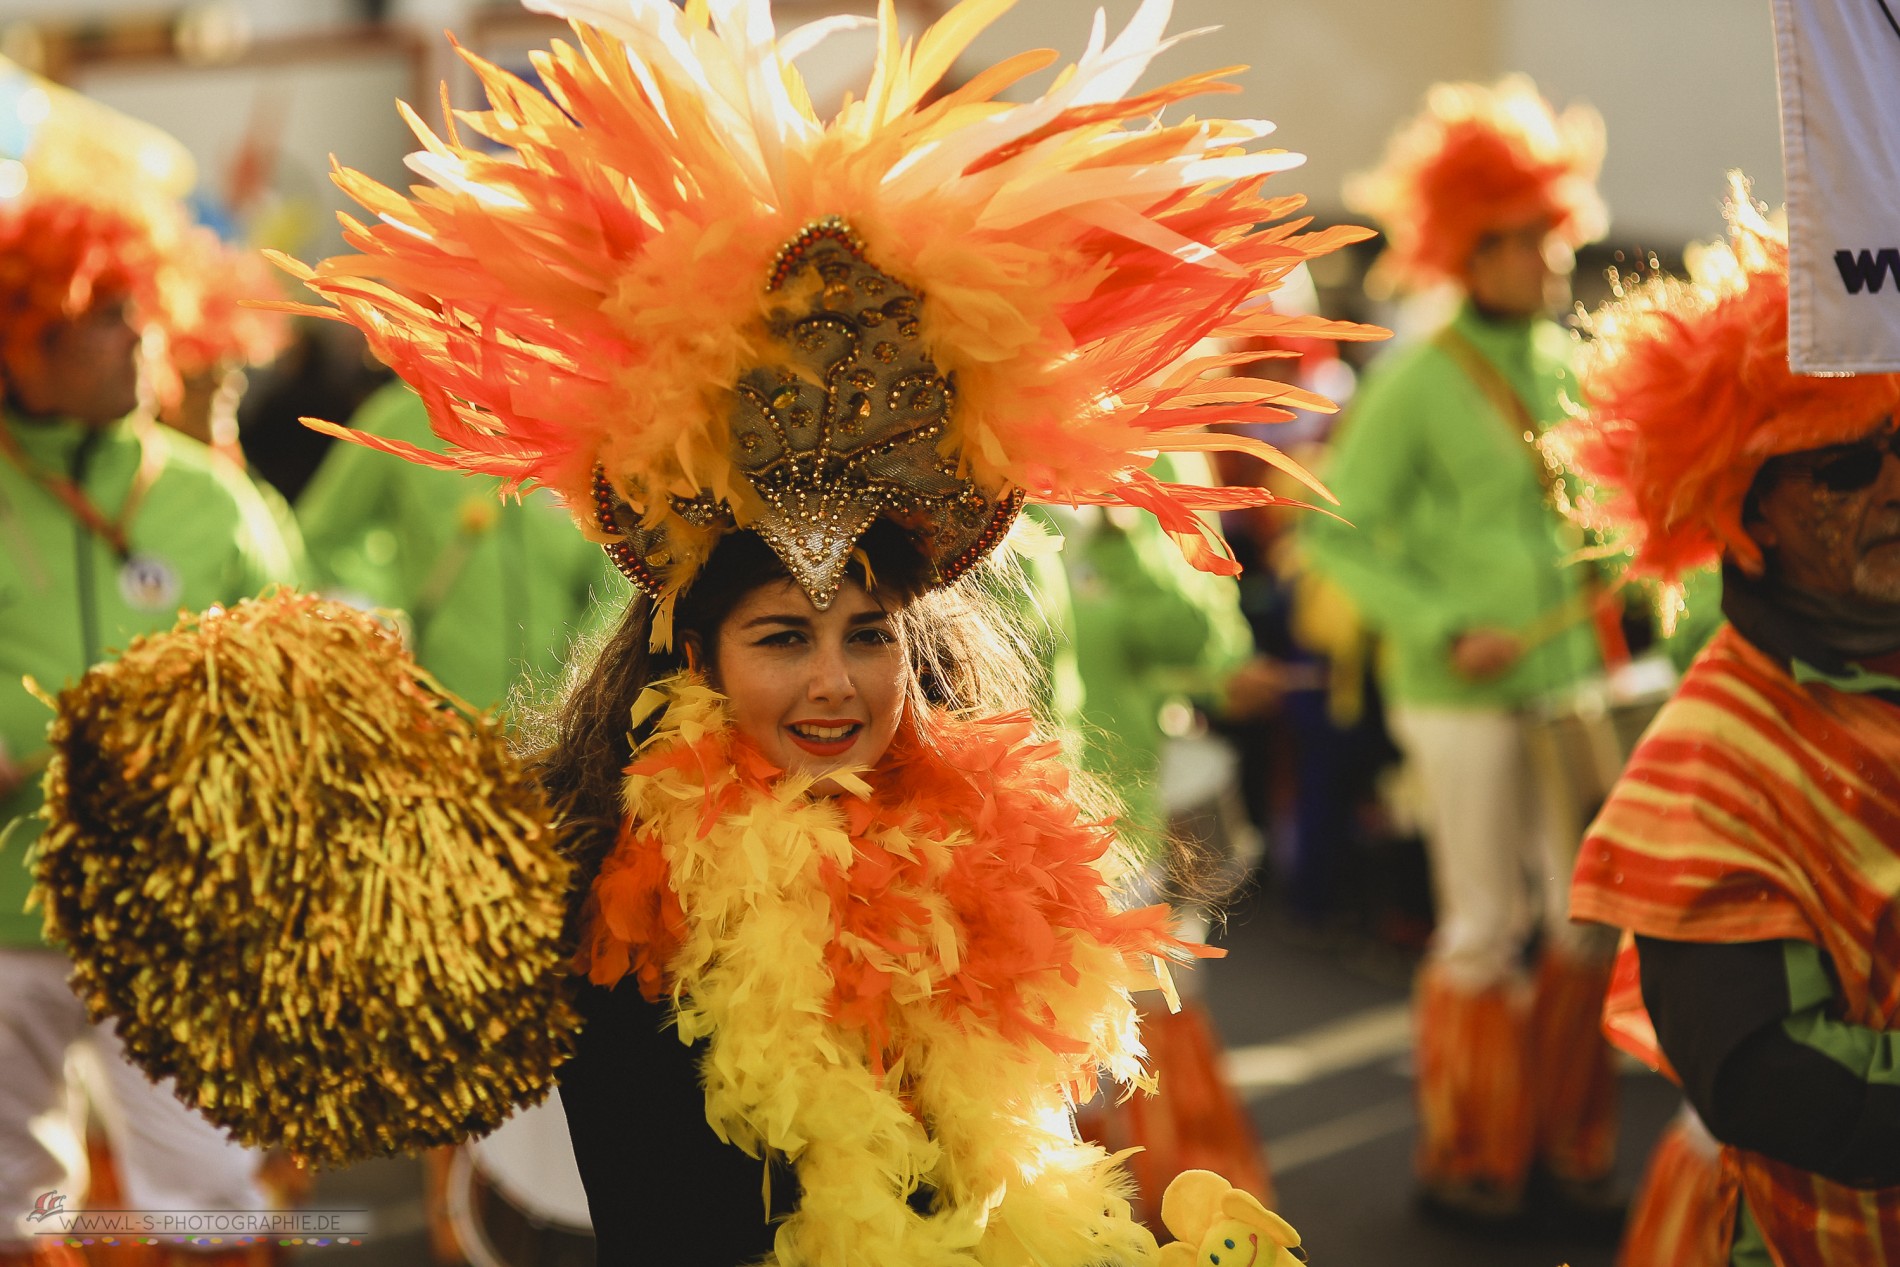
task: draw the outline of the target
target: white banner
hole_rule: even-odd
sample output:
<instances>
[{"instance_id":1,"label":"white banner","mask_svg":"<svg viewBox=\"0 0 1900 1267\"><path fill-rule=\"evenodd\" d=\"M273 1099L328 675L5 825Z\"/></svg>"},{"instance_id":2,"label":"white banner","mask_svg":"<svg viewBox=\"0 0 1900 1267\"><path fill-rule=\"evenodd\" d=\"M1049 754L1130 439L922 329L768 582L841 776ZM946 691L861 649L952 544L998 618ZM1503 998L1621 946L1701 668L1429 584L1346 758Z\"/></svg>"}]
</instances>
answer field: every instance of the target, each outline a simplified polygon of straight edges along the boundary
<instances>
[{"instance_id":1,"label":"white banner","mask_svg":"<svg viewBox=\"0 0 1900 1267\"><path fill-rule=\"evenodd\" d=\"M1900 372L1900 0L1774 0L1790 242L1790 364L1801 373Z\"/></svg>"}]
</instances>

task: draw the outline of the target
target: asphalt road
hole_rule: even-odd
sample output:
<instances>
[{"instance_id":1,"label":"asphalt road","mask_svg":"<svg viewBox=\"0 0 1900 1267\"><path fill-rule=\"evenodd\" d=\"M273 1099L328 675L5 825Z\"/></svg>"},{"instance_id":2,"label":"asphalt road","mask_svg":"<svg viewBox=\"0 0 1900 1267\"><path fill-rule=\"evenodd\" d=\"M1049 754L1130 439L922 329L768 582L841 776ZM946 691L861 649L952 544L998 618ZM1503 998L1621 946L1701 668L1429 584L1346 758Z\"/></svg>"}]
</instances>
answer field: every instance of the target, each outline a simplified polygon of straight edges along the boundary
<instances>
[{"instance_id":1,"label":"asphalt road","mask_svg":"<svg viewBox=\"0 0 1900 1267\"><path fill-rule=\"evenodd\" d=\"M1268 1150L1281 1214L1298 1229L1316 1267L1612 1267L1614 1248L1532 1231L1488 1238L1429 1223L1417 1210L1410 1163L1417 1130L1410 1094L1410 1030L1406 1004L1414 960L1408 955L1361 941L1295 935L1260 904L1236 909L1220 941L1230 956L1204 965L1206 996L1228 1046L1232 1070ZM1618 1166L1621 1186L1633 1190L1652 1143L1679 1102L1673 1086L1631 1064L1619 1079L1622 1130Z\"/></svg>"}]
</instances>

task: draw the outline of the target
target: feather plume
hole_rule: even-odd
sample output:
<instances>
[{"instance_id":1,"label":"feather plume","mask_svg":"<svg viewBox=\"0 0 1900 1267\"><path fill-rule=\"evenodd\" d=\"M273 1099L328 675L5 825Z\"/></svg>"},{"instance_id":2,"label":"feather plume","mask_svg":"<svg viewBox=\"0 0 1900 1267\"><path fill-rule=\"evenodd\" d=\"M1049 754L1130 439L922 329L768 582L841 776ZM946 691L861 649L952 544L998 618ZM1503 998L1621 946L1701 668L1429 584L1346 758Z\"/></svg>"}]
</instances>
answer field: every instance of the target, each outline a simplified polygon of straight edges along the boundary
<instances>
[{"instance_id":1,"label":"feather plume","mask_svg":"<svg viewBox=\"0 0 1900 1267\"><path fill-rule=\"evenodd\" d=\"M570 19L575 36L533 56L543 92L465 50L490 104L454 121L510 151L497 157L404 113L423 147L410 166L432 183L401 194L347 169L336 180L372 217L344 221L352 253L298 273L329 305L312 309L361 326L375 351L421 392L448 455L433 462L555 488L585 525L595 465L650 526L673 514L669 498L733 492L727 421L737 377L764 358L765 282L777 252L808 223L846 216L874 266L921 292L924 339L958 394L943 447L981 489L1051 502L1120 501L1162 511L1184 526L1189 503L1141 474L1159 448L1232 446L1209 423L1267 418L1252 398L1164 401L1129 390L1209 336L1377 337L1381 330L1266 311L1260 300L1297 264L1366 236L1357 228L1308 232L1297 198L1264 198L1260 181L1301 161L1288 152L1250 148L1271 126L1247 120L1162 119L1162 110L1191 95L1232 89L1220 70L1126 96L1162 47L1171 0L1146 0L1112 42L1099 18L1086 53L1037 98L1012 104L997 95L1053 55L1015 57L932 99L968 45L1008 7L1008 0L963 0L913 44L900 43L893 6L879 9L880 50L868 86L828 121L815 115L794 59L855 22L817 22L778 40L766 0L530 0L530 8ZM1258 489L1201 495L1200 506L1254 504ZM1204 564L1221 554L1206 544L1191 551Z\"/></svg>"}]
</instances>

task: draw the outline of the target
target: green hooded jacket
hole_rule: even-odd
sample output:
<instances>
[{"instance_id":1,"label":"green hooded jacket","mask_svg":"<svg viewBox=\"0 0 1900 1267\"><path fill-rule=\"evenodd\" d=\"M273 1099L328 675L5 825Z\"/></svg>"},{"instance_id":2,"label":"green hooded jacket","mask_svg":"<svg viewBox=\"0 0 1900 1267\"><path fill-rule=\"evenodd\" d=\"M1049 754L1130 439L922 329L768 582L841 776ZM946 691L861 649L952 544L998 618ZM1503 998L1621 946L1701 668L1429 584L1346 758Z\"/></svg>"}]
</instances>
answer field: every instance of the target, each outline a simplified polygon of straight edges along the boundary
<instances>
[{"instance_id":1,"label":"green hooded jacket","mask_svg":"<svg viewBox=\"0 0 1900 1267\"><path fill-rule=\"evenodd\" d=\"M1230 578L1203 573L1190 566L1153 518L1145 513L1057 515L1067 539L1063 553L1073 598L1075 659L1083 682L1084 762L1123 802L1125 832L1147 849L1158 844L1164 815L1157 781L1164 740L1162 708L1176 698L1217 706L1226 678L1253 654L1252 634L1240 607L1238 585ZM1161 478L1178 478L1173 466L1164 464L1155 471Z\"/></svg>"},{"instance_id":2,"label":"green hooded jacket","mask_svg":"<svg viewBox=\"0 0 1900 1267\"><path fill-rule=\"evenodd\" d=\"M1521 429L1436 339L1397 348L1372 369L1344 421L1323 475L1346 522L1320 514L1304 517L1301 534L1314 570L1338 582L1385 641L1384 683L1395 702L1436 707L1510 708L1576 683L1599 669L1600 655L1583 596L1589 568L1568 562L1582 541L1549 503L1536 454ZM1492 322L1465 305L1450 325L1503 376L1540 431L1563 418L1576 394L1571 335L1551 321ZM1481 627L1516 631L1534 645L1512 669L1491 681L1471 682L1453 672L1448 655L1457 635Z\"/></svg>"},{"instance_id":3,"label":"green hooded jacket","mask_svg":"<svg viewBox=\"0 0 1900 1267\"><path fill-rule=\"evenodd\" d=\"M550 495L541 492L503 501L497 480L426 468L359 445L338 442L330 451L295 506L308 553L321 583L355 600L407 613L416 659L454 693L479 708L500 706L527 673L540 686L556 676L576 635L600 621L612 621L626 605L631 590L601 547L586 540ZM353 428L425 448L439 448L418 395L397 381L372 394L352 420Z\"/></svg>"},{"instance_id":4,"label":"green hooded jacket","mask_svg":"<svg viewBox=\"0 0 1900 1267\"><path fill-rule=\"evenodd\" d=\"M295 583L295 549L248 478L195 441L150 422L136 427L128 421L97 429L70 422L27 422L9 416L4 423L31 469L71 477L103 514L119 515L145 464L155 474L125 528L135 563L130 568L34 475L10 458L0 457L0 736L9 758L33 775L0 804L0 818L12 826L0 862L0 946L41 946L41 915L23 910L31 881L24 863L38 824L28 816L39 808L49 712L21 683L29 675L46 691L57 691L139 635L169 629L179 614L252 596L271 582Z\"/></svg>"}]
</instances>

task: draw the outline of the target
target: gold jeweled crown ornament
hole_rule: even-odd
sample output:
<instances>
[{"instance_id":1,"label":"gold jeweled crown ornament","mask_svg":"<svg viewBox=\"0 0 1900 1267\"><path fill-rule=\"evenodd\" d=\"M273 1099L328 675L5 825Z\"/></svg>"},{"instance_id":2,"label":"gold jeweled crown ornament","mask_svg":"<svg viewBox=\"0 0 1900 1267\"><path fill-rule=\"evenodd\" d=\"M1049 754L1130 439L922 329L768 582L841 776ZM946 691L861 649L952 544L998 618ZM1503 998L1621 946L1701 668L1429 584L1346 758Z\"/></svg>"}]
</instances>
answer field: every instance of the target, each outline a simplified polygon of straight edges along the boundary
<instances>
[{"instance_id":1,"label":"gold jeweled crown ornament","mask_svg":"<svg viewBox=\"0 0 1900 1267\"><path fill-rule=\"evenodd\" d=\"M335 178L375 219L342 222L352 253L309 267L279 260L332 305L300 309L357 324L375 352L418 390L448 451L438 454L313 420L316 428L424 464L549 485L655 602L654 645L671 642L671 608L726 531L758 531L817 602L828 603L856 537L880 515L908 527L947 582L993 546L1022 502L1124 504L1150 510L1198 567L1230 573L1238 568L1200 512L1275 502L1263 489L1168 485L1147 473L1158 451L1248 451L1324 488L1267 444L1208 425L1281 420L1331 402L1269 379L1206 378L1272 351L1187 356L1203 339L1382 338L1378 329L1275 311L1265 297L1301 263L1367 235L1353 226L1309 231L1298 197L1265 198L1261 182L1301 157L1253 147L1271 124L1162 114L1187 96L1233 90L1219 70L1131 93L1163 41L1171 0L1147 0L1112 42L1100 17L1083 57L1027 102L1001 100L1005 88L1055 62L1053 52L1023 53L957 84L944 82L969 43L1011 6L1010 0L964 0L912 43L901 41L892 4L874 18L826 17L778 39L767 0L533 0L527 7L570 19L576 38L532 55L540 88L464 51L487 92L488 110L454 112L441 136L403 108L424 148L409 165L434 183L403 195L345 168ZM828 120L816 115L796 60L839 31L868 24L881 35L870 83ZM459 138L464 126L511 152L500 156Z\"/></svg>"},{"instance_id":2,"label":"gold jeweled crown ornament","mask_svg":"<svg viewBox=\"0 0 1900 1267\"><path fill-rule=\"evenodd\" d=\"M826 609L838 590L856 542L878 517L889 517L912 531L942 584L954 580L1002 540L1024 501L1020 490L993 497L964 476L942 447L954 404L954 386L939 373L921 343L920 296L866 262L860 245L844 220L832 218L804 229L779 255L766 288L786 301L766 318L772 346L783 358L745 371L734 389L730 419L732 464L744 477L745 522L769 544L818 609ZM618 538L607 546L621 572L655 598L666 592L662 575L674 559L667 519L651 530L626 510L602 470L595 473L598 526ZM701 532L729 532L740 520L732 507L703 497L671 503L678 518Z\"/></svg>"}]
</instances>

